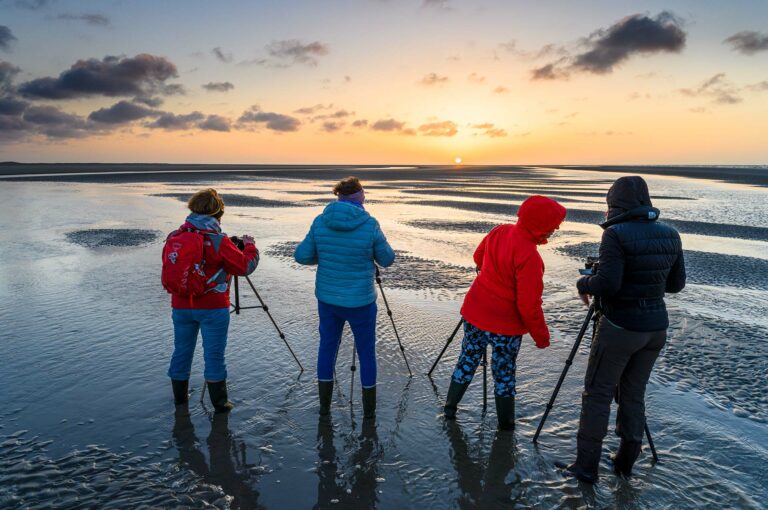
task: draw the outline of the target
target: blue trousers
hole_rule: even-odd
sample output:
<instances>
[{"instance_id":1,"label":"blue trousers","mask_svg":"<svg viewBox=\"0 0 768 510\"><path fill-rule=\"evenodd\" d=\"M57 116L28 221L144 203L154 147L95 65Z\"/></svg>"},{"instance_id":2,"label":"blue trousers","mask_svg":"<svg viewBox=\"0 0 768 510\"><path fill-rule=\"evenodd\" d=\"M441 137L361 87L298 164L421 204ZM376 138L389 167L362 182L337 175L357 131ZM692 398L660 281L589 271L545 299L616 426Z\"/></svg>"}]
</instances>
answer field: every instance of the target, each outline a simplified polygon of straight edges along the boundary
<instances>
[{"instance_id":1,"label":"blue trousers","mask_svg":"<svg viewBox=\"0 0 768 510\"><path fill-rule=\"evenodd\" d=\"M218 381L227 379L225 359L225 353L230 317L229 308L218 308L216 309L173 309L172 314L174 329L174 350L168 372L169 377L176 380L188 380L190 376L191 366L199 332L202 332L205 368L204 373L205 379L209 381Z\"/></svg>"},{"instance_id":2,"label":"blue trousers","mask_svg":"<svg viewBox=\"0 0 768 510\"><path fill-rule=\"evenodd\" d=\"M377 372L375 351L377 306L375 302L361 307L350 308L337 306L318 301L320 343L318 352L317 371L318 381L332 381L337 356L344 324L348 322L352 331L360 365L360 379L363 387L372 387L376 385Z\"/></svg>"},{"instance_id":3,"label":"blue trousers","mask_svg":"<svg viewBox=\"0 0 768 510\"><path fill-rule=\"evenodd\" d=\"M506 336L484 331L465 321L464 326L465 333L462 345L462 350L452 377L456 383L470 383L488 344L492 344L492 372L495 384L495 395L502 397L516 396L516 360L521 344L522 336Z\"/></svg>"}]
</instances>

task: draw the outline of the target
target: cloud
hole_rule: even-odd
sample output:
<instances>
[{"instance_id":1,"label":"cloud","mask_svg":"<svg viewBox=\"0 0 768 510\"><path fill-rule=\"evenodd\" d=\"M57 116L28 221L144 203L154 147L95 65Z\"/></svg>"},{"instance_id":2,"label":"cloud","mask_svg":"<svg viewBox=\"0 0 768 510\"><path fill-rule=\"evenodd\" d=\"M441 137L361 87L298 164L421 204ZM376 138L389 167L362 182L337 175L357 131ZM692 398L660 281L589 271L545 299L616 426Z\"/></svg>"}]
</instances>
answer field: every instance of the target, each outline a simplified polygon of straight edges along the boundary
<instances>
[{"instance_id":1,"label":"cloud","mask_svg":"<svg viewBox=\"0 0 768 510\"><path fill-rule=\"evenodd\" d=\"M162 98L156 97L150 97L138 96L133 98L133 102L140 103L153 108L156 108L162 105L164 101Z\"/></svg>"},{"instance_id":2,"label":"cloud","mask_svg":"<svg viewBox=\"0 0 768 510\"><path fill-rule=\"evenodd\" d=\"M163 113L134 103L122 100L107 108L102 108L91 113L88 118L89 120L106 124L122 124L132 122L143 118L160 116Z\"/></svg>"},{"instance_id":3,"label":"cloud","mask_svg":"<svg viewBox=\"0 0 768 510\"><path fill-rule=\"evenodd\" d=\"M595 74L609 74L619 65L635 55L648 55L665 52L674 53L680 52L685 46L687 36L678 17L666 10L653 17L641 14L636 14L625 17L607 28L597 30L583 41L588 50L573 56L564 56L556 61L532 70L532 80L548 80L567 79L570 72L589 72ZM567 69L560 68L567 62Z\"/></svg>"},{"instance_id":4,"label":"cloud","mask_svg":"<svg viewBox=\"0 0 768 510\"><path fill-rule=\"evenodd\" d=\"M53 2L50 0L15 0L13 3L15 7L22 9L31 10L39 10L45 8Z\"/></svg>"},{"instance_id":5,"label":"cloud","mask_svg":"<svg viewBox=\"0 0 768 510\"><path fill-rule=\"evenodd\" d=\"M217 115L208 115L206 118L197 124L197 127L202 130L225 132L229 132L231 128L231 121L223 116Z\"/></svg>"},{"instance_id":6,"label":"cloud","mask_svg":"<svg viewBox=\"0 0 768 510\"><path fill-rule=\"evenodd\" d=\"M334 119L343 119L354 115L354 112L350 112L346 110L342 109L336 111L332 113L317 115L311 118L312 123L317 120Z\"/></svg>"},{"instance_id":7,"label":"cloud","mask_svg":"<svg viewBox=\"0 0 768 510\"><path fill-rule=\"evenodd\" d=\"M12 87L12 83L14 78L21 70L14 65L8 62L4 61L0 61L0 91L9 91Z\"/></svg>"},{"instance_id":8,"label":"cloud","mask_svg":"<svg viewBox=\"0 0 768 510\"><path fill-rule=\"evenodd\" d=\"M505 137L509 135L504 129L495 127L494 123L481 123L479 124L471 124L470 127L474 129L482 131L481 135L486 136L493 138Z\"/></svg>"},{"instance_id":9,"label":"cloud","mask_svg":"<svg viewBox=\"0 0 768 510\"><path fill-rule=\"evenodd\" d=\"M22 114L30 104L28 102L22 101L12 97L0 97L0 116L17 116Z\"/></svg>"},{"instance_id":10,"label":"cloud","mask_svg":"<svg viewBox=\"0 0 768 510\"><path fill-rule=\"evenodd\" d=\"M47 106L31 106L26 109L23 115L23 120L30 125L29 129L34 130L50 138L78 138L86 135L89 130L89 126L85 119L77 115L66 113L55 107Z\"/></svg>"},{"instance_id":11,"label":"cloud","mask_svg":"<svg viewBox=\"0 0 768 510\"><path fill-rule=\"evenodd\" d=\"M307 43L303 43L298 40L293 39L291 40L281 40L271 42L266 48L268 55L277 61L279 66L287 66L295 64L301 64L314 67L318 64L318 58L327 55L329 51L328 45L318 41Z\"/></svg>"},{"instance_id":12,"label":"cloud","mask_svg":"<svg viewBox=\"0 0 768 510\"><path fill-rule=\"evenodd\" d=\"M423 0L422 4L422 8L432 8L440 10L452 10L449 0Z\"/></svg>"},{"instance_id":13,"label":"cloud","mask_svg":"<svg viewBox=\"0 0 768 510\"><path fill-rule=\"evenodd\" d=\"M739 95L739 89L727 80L725 73L717 73L703 82L701 85L695 88L688 88L680 89L679 92L688 97L698 97L702 96L711 98L713 102L720 104L735 104L739 103L743 100Z\"/></svg>"},{"instance_id":14,"label":"cloud","mask_svg":"<svg viewBox=\"0 0 768 510\"><path fill-rule=\"evenodd\" d=\"M452 137L458 133L457 125L451 121L443 121L441 122L434 122L421 125L418 129L419 133L425 136L442 137Z\"/></svg>"},{"instance_id":15,"label":"cloud","mask_svg":"<svg viewBox=\"0 0 768 510\"><path fill-rule=\"evenodd\" d=\"M255 105L243 113L238 120L238 123L243 125L252 124L262 124L268 129L281 132L297 132L301 124L300 120L294 117L278 113L261 111L259 107Z\"/></svg>"},{"instance_id":16,"label":"cloud","mask_svg":"<svg viewBox=\"0 0 768 510\"><path fill-rule=\"evenodd\" d=\"M226 52L219 47L214 47L211 51L214 56L220 61L224 63L231 63L233 60L233 56L231 52Z\"/></svg>"},{"instance_id":17,"label":"cloud","mask_svg":"<svg viewBox=\"0 0 768 510\"><path fill-rule=\"evenodd\" d=\"M82 21L89 25L94 26L108 27L112 24L109 18L100 14L90 13L73 14L71 13L64 13L56 16L56 19L71 21Z\"/></svg>"},{"instance_id":18,"label":"cloud","mask_svg":"<svg viewBox=\"0 0 768 510\"><path fill-rule=\"evenodd\" d=\"M333 108L333 104L324 105L322 104L318 104L308 107L303 107L298 109L293 112L298 114L307 115L313 114L319 111Z\"/></svg>"},{"instance_id":19,"label":"cloud","mask_svg":"<svg viewBox=\"0 0 768 510\"><path fill-rule=\"evenodd\" d=\"M447 83L450 79L446 76L442 76L433 72L426 75L419 81L422 85L429 86L439 85Z\"/></svg>"},{"instance_id":20,"label":"cloud","mask_svg":"<svg viewBox=\"0 0 768 510\"><path fill-rule=\"evenodd\" d=\"M234 85L230 82L210 82L201 86L209 92L226 92L230 90L234 89Z\"/></svg>"},{"instance_id":21,"label":"cloud","mask_svg":"<svg viewBox=\"0 0 768 510\"><path fill-rule=\"evenodd\" d=\"M750 85L747 86L747 89L756 92L763 92L768 91L768 80L766 80Z\"/></svg>"},{"instance_id":22,"label":"cloud","mask_svg":"<svg viewBox=\"0 0 768 510\"><path fill-rule=\"evenodd\" d=\"M400 131L404 129L405 123L390 118L376 121L375 123L371 125L371 129L378 131L383 131L387 132Z\"/></svg>"},{"instance_id":23,"label":"cloud","mask_svg":"<svg viewBox=\"0 0 768 510\"><path fill-rule=\"evenodd\" d=\"M730 44L733 50L746 55L753 55L759 52L768 50L768 34L763 34L753 31L742 31L731 36L723 41L724 44Z\"/></svg>"},{"instance_id":24,"label":"cloud","mask_svg":"<svg viewBox=\"0 0 768 510\"><path fill-rule=\"evenodd\" d=\"M323 123L322 128L323 131L331 133L331 132L335 132L343 128L344 124L345 123L334 121L327 121Z\"/></svg>"},{"instance_id":25,"label":"cloud","mask_svg":"<svg viewBox=\"0 0 768 510\"><path fill-rule=\"evenodd\" d=\"M183 93L183 86L176 84L165 84L167 79L178 77L177 67L171 62L163 57L146 54L140 54L134 57L105 56L102 60L95 59L79 60L56 78L49 77L36 79L19 85L19 92L26 97L58 100L100 95L111 97L120 96L129 96L148 97L158 94L169 95Z\"/></svg>"},{"instance_id":26,"label":"cloud","mask_svg":"<svg viewBox=\"0 0 768 510\"><path fill-rule=\"evenodd\" d=\"M8 26L0 25L0 49L9 51L12 43L17 40Z\"/></svg>"},{"instance_id":27,"label":"cloud","mask_svg":"<svg viewBox=\"0 0 768 510\"><path fill-rule=\"evenodd\" d=\"M505 94L510 92L510 89L506 87L502 86L497 86L493 91L494 94Z\"/></svg>"},{"instance_id":28,"label":"cloud","mask_svg":"<svg viewBox=\"0 0 768 510\"><path fill-rule=\"evenodd\" d=\"M482 76L474 72L467 77L467 78L470 82L479 84L484 83L486 79L485 76Z\"/></svg>"},{"instance_id":29,"label":"cloud","mask_svg":"<svg viewBox=\"0 0 768 510\"><path fill-rule=\"evenodd\" d=\"M360 119L352 122L352 126L355 127L360 128L369 126L368 125L368 120L364 119Z\"/></svg>"},{"instance_id":30,"label":"cloud","mask_svg":"<svg viewBox=\"0 0 768 510\"><path fill-rule=\"evenodd\" d=\"M177 130L185 130L193 128L196 124L204 119L205 115L198 111L195 111L188 114L174 114L169 112L163 113L154 121L145 125L145 127L152 129Z\"/></svg>"}]
</instances>

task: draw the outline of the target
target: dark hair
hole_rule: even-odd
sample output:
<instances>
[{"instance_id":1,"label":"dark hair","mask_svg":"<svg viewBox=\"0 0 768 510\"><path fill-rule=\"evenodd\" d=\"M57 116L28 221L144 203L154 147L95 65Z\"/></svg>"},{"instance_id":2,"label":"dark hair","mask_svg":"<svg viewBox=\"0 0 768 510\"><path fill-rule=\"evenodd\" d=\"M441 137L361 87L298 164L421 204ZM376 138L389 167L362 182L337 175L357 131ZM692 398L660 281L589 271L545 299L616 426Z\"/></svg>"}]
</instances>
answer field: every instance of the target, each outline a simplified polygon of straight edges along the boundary
<instances>
[{"instance_id":1,"label":"dark hair","mask_svg":"<svg viewBox=\"0 0 768 510\"><path fill-rule=\"evenodd\" d=\"M357 177L351 176L345 178L340 181L334 186L333 191L334 195L350 195L358 192L363 189L362 185Z\"/></svg>"},{"instance_id":2,"label":"dark hair","mask_svg":"<svg viewBox=\"0 0 768 510\"><path fill-rule=\"evenodd\" d=\"M216 218L217 220L221 218L224 212L224 202L215 189L211 188L199 191L190 198L187 204L189 209L194 213L207 215Z\"/></svg>"}]
</instances>

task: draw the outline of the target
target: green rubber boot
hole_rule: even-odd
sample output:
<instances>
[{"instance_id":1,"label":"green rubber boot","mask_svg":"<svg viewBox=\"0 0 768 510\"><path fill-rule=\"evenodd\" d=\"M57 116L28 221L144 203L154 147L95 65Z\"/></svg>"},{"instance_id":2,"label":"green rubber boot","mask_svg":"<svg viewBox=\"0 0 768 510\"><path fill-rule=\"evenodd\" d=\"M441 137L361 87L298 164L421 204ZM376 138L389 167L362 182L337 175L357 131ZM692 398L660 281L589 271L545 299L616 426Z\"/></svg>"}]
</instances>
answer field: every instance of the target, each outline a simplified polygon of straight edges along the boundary
<instances>
[{"instance_id":1,"label":"green rubber boot","mask_svg":"<svg viewBox=\"0 0 768 510\"><path fill-rule=\"evenodd\" d=\"M228 400L228 396L226 380L213 382L207 382L210 399L214 407L216 413L229 413L235 406Z\"/></svg>"}]
</instances>

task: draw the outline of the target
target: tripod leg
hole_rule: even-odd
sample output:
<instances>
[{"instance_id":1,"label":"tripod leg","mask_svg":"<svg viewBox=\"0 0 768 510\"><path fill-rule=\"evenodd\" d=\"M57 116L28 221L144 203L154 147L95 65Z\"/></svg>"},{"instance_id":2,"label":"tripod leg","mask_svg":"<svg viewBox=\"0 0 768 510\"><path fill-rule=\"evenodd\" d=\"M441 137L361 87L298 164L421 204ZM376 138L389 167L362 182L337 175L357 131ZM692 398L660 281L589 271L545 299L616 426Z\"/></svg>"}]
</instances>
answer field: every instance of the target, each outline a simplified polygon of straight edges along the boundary
<instances>
[{"instance_id":1,"label":"tripod leg","mask_svg":"<svg viewBox=\"0 0 768 510\"><path fill-rule=\"evenodd\" d=\"M585 334L593 315L595 312L595 308L593 304L589 309L586 317L582 325L578 335L569 355L562 372L541 419L536 432L533 438L533 443L536 443L546 420L552 408L567 373L578 350L578 348Z\"/></svg>"},{"instance_id":2,"label":"tripod leg","mask_svg":"<svg viewBox=\"0 0 768 510\"><path fill-rule=\"evenodd\" d=\"M646 421L645 427L644 425L645 432L652 455L654 462L658 462L659 460L655 446L648 426Z\"/></svg>"},{"instance_id":3,"label":"tripod leg","mask_svg":"<svg viewBox=\"0 0 768 510\"><path fill-rule=\"evenodd\" d=\"M450 344L454 339L456 335L464 321L462 317L451 334L448 338L446 343L442 350L433 364L427 375L429 378L447 349Z\"/></svg>"},{"instance_id":4,"label":"tripod leg","mask_svg":"<svg viewBox=\"0 0 768 510\"><path fill-rule=\"evenodd\" d=\"M351 379L350 400L350 407L354 406L353 405L353 394L356 371L356 345L353 340L353 342L352 364L350 369L351 371Z\"/></svg>"},{"instance_id":5,"label":"tripod leg","mask_svg":"<svg viewBox=\"0 0 768 510\"><path fill-rule=\"evenodd\" d=\"M279 335L287 347L289 351L300 368L301 372L303 372L304 368L297 357L293 350L287 341L284 333L280 329L270 312L268 307L265 303L256 289L249 276L244 276L247 282L256 296L262 308L265 312L269 318Z\"/></svg>"},{"instance_id":6,"label":"tripod leg","mask_svg":"<svg viewBox=\"0 0 768 510\"><path fill-rule=\"evenodd\" d=\"M234 279L235 301L235 314L239 315L241 307L240 306L239 280L239 277L235 276L234 275Z\"/></svg>"},{"instance_id":7,"label":"tripod leg","mask_svg":"<svg viewBox=\"0 0 768 510\"><path fill-rule=\"evenodd\" d=\"M376 281L379 287L386 309L388 315L402 355L407 369L409 373L409 377L412 377L413 375L408 362L405 352L404 347L402 343L394 321L392 312L389 306L388 301L384 292L382 284L379 269L376 265Z\"/></svg>"}]
</instances>

